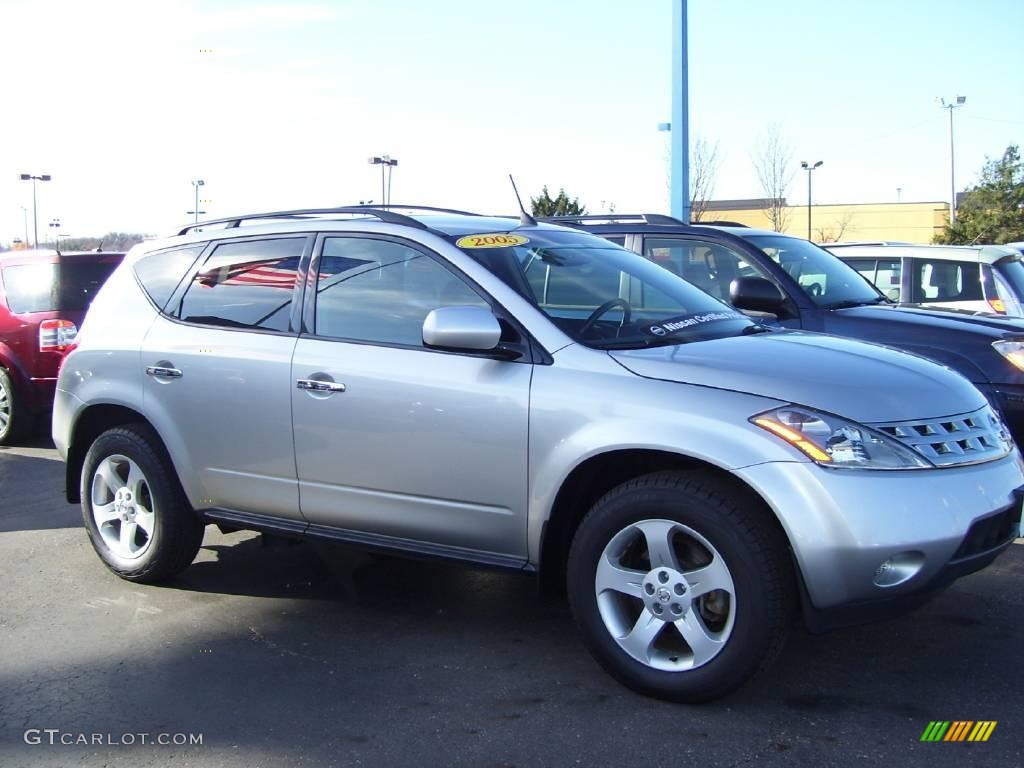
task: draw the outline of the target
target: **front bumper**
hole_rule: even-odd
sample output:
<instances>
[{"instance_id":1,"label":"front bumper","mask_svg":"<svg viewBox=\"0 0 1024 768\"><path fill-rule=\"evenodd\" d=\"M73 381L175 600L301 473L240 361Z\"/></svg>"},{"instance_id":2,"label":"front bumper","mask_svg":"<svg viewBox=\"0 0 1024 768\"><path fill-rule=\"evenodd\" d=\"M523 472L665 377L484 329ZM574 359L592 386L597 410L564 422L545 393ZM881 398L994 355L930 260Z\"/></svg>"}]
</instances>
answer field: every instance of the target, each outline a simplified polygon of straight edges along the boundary
<instances>
[{"instance_id":1,"label":"front bumper","mask_svg":"<svg viewBox=\"0 0 1024 768\"><path fill-rule=\"evenodd\" d=\"M755 488L774 510L789 537L801 584L806 622L811 629L822 629L890 617L914 608L958 578L989 565L1019 534L1024 467L1017 451L1002 459L972 466L908 471L829 470L810 463L767 463L736 470L735 474ZM876 572L884 561L909 553L920 562L912 576L892 587L875 584Z\"/></svg>"}]
</instances>

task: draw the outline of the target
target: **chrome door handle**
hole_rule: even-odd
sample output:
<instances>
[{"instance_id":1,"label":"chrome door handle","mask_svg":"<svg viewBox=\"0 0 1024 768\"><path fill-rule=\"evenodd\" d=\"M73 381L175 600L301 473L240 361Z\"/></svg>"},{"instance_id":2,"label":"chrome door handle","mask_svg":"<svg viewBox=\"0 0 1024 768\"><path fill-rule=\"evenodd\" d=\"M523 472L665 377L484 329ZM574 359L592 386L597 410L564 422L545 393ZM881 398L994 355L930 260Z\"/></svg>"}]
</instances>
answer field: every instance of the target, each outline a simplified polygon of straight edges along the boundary
<instances>
[{"instance_id":1,"label":"chrome door handle","mask_svg":"<svg viewBox=\"0 0 1024 768\"><path fill-rule=\"evenodd\" d=\"M145 370L146 374L152 376L175 378L180 378L184 375L181 370L172 367L158 366L148 366Z\"/></svg>"},{"instance_id":2,"label":"chrome door handle","mask_svg":"<svg viewBox=\"0 0 1024 768\"><path fill-rule=\"evenodd\" d=\"M301 379L296 381L297 388L309 391L320 392L346 392L346 387L343 383L306 379Z\"/></svg>"}]
</instances>

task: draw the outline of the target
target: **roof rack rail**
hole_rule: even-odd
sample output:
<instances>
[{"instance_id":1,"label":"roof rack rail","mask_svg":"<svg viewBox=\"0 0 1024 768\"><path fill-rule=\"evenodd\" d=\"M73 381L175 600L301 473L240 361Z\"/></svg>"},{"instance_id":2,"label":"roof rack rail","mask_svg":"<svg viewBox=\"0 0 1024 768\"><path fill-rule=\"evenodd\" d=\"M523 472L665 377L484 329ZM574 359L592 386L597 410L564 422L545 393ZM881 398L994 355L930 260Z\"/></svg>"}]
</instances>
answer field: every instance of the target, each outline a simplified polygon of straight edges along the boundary
<instances>
[{"instance_id":1,"label":"roof rack rail","mask_svg":"<svg viewBox=\"0 0 1024 768\"><path fill-rule=\"evenodd\" d=\"M710 220L706 221L702 220L702 221L693 222L693 225L702 226L700 225L711 226L721 226L738 227L749 228L749 225L730 220Z\"/></svg>"},{"instance_id":2,"label":"roof rack rail","mask_svg":"<svg viewBox=\"0 0 1024 768\"><path fill-rule=\"evenodd\" d=\"M620 221L632 221L641 220L645 223L659 225L686 226L686 223L674 217L664 214L645 213L641 214L602 214L568 215L545 217L540 217L540 220L557 223L574 223L581 224L607 222L612 223Z\"/></svg>"},{"instance_id":3,"label":"roof rack rail","mask_svg":"<svg viewBox=\"0 0 1024 768\"><path fill-rule=\"evenodd\" d=\"M419 205L406 205L389 203L387 206L361 205L346 206L346 207L364 209L368 208L377 210L382 209L390 211L396 209L404 210L421 211L471 216L481 216L482 214L449 208Z\"/></svg>"},{"instance_id":4,"label":"roof rack rail","mask_svg":"<svg viewBox=\"0 0 1024 768\"><path fill-rule=\"evenodd\" d=\"M310 216L333 214L363 214L373 216L384 222L404 225L426 230L430 230L427 226L414 218L393 212L389 210L370 206L343 206L331 208L314 208L241 215L199 222L187 226L180 229L176 234L183 235L199 228L215 224L225 224L226 229L237 228L245 221L264 219L273 219L292 218L301 219Z\"/></svg>"}]
</instances>

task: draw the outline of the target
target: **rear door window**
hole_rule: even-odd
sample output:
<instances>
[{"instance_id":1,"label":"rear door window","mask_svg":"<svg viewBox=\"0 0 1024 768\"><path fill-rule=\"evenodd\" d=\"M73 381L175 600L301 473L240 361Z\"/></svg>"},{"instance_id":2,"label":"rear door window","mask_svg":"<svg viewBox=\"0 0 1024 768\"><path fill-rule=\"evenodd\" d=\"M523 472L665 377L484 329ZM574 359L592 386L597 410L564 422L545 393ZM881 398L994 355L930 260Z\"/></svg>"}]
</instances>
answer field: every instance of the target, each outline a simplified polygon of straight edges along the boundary
<instances>
[{"instance_id":1,"label":"rear door window","mask_svg":"<svg viewBox=\"0 0 1024 768\"><path fill-rule=\"evenodd\" d=\"M913 303L930 303L968 301L980 301L984 299L981 282L980 266L977 262L931 259L914 259L913 264Z\"/></svg>"},{"instance_id":2,"label":"rear door window","mask_svg":"<svg viewBox=\"0 0 1024 768\"><path fill-rule=\"evenodd\" d=\"M112 254L106 257L92 258L66 257L56 262L7 266L3 271L3 280L8 306L11 312L17 314L54 311L84 311L88 308L94 297L121 260L122 256Z\"/></svg>"},{"instance_id":3,"label":"rear door window","mask_svg":"<svg viewBox=\"0 0 1024 768\"><path fill-rule=\"evenodd\" d=\"M177 314L182 321L226 327L281 331L289 331L291 309L302 255L307 241L306 237L237 241L217 246L195 274L183 296Z\"/></svg>"}]
</instances>

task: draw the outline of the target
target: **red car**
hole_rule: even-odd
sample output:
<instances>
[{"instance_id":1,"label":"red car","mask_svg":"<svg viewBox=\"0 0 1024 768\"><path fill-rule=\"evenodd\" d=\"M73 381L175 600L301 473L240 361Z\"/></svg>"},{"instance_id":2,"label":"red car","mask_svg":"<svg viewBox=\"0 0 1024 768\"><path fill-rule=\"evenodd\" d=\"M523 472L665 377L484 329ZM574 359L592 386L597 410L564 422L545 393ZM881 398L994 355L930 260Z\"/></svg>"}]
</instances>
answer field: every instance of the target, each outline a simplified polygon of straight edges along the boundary
<instances>
[{"instance_id":1,"label":"red car","mask_svg":"<svg viewBox=\"0 0 1024 768\"><path fill-rule=\"evenodd\" d=\"M0 446L30 432L40 416L51 409L59 364L68 348L74 343L79 327L94 296L122 259L125 254L99 252L65 253L34 251L0 252Z\"/></svg>"}]
</instances>

